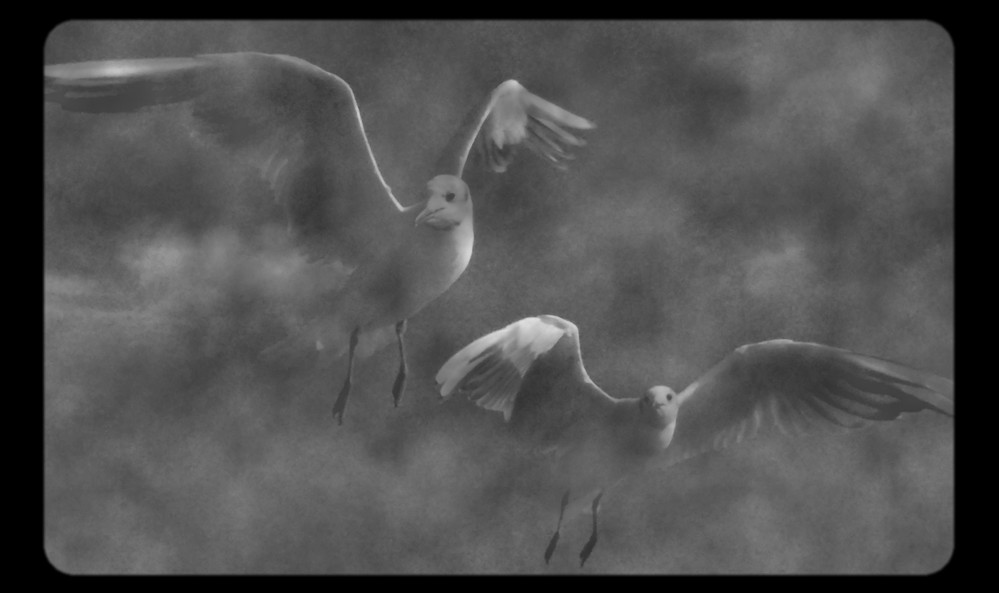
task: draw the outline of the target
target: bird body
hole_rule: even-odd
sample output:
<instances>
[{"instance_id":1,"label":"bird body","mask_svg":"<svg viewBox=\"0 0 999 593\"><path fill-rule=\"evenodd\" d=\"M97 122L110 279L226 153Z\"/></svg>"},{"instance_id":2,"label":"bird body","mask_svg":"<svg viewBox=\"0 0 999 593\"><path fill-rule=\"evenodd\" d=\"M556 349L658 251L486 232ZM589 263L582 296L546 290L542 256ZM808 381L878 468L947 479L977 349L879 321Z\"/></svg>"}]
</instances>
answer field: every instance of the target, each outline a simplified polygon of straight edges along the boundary
<instances>
[{"instance_id":1,"label":"bird body","mask_svg":"<svg viewBox=\"0 0 999 593\"><path fill-rule=\"evenodd\" d=\"M596 541L596 515L603 492L624 477L652 464L670 465L707 451L723 449L769 431L798 437L817 429L848 429L897 418L900 414L929 410L953 417L953 381L882 359L827 346L781 339L741 346L678 394L667 386L653 386L642 397L618 399L608 395L591 381L582 364L578 328L562 318L546 315L523 319L472 342L448 359L436 376L442 398L461 393L483 408L503 412L512 431L534 447L552 455L559 483L565 488L559 520L582 509L578 504L593 496L594 532L580 557L584 563ZM558 539L558 527L544 557L548 561Z\"/></svg>"},{"instance_id":2,"label":"bird body","mask_svg":"<svg viewBox=\"0 0 999 593\"><path fill-rule=\"evenodd\" d=\"M471 213L459 224L442 228L413 224L418 208L408 208L405 213L410 220L400 228L399 236L378 256L361 262L334 295L316 300L304 313L306 320L289 337L265 350L264 359L292 364L304 359L311 353L321 352L338 356L346 351L347 337L355 326L365 334L390 326L411 317L446 291L463 273L471 258L474 241L473 223Z\"/></svg>"},{"instance_id":3,"label":"bird body","mask_svg":"<svg viewBox=\"0 0 999 593\"><path fill-rule=\"evenodd\" d=\"M447 290L469 264L474 240L471 195L461 175L473 146L486 155L485 164L495 172L505 171L514 145L523 144L555 165L571 157L565 147L584 143L563 128L590 129L593 124L527 91L513 79L499 85L467 115L440 156L424 200L404 209L382 177L369 146L352 89L343 79L301 59L289 56L245 52L180 58L98 61L45 67L46 99L70 111L120 113L158 105L189 104L197 132L251 161L259 170L286 211L288 225L302 250L314 258L342 261L356 268L337 294L296 298L296 302L320 302L305 313L306 327L265 352L265 358L289 358L319 349L340 353L344 335L350 335L348 373L333 413L340 421L351 381L354 348L361 333L395 324L401 360L392 398L398 404L406 371L403 338L406 320ZM329 283L302 281L297 285L326 287ZM321 272L322 267L302 267L305 271Z\"/></svg>"},{"instance_id":4,"label":"bird body","mask_svg":"<svg viewBox=\"0 0 999 593\"><path fill-rule=\"evenodd\" d=\"M447 290L463 273L471 258L474 241L473 221L470 213L456 225L445 228L436 228L429 225L407 225L402 236L387 254L365 266L360 266L358 272L351 276L336 299L328 304L329 314L342 316L366 331L385 327L412 316Z\"/></svg>"}]
</instances>

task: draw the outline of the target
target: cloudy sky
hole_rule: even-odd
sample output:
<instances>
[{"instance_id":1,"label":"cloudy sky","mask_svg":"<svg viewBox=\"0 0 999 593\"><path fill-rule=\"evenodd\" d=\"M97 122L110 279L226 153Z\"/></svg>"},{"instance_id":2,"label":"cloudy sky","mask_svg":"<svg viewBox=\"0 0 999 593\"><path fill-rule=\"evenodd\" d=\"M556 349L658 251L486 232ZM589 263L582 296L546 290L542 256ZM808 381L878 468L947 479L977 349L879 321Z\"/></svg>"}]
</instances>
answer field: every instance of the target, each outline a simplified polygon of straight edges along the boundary
<instances>
[{"instance_id":1,"label":"cloudy sky","mask_svg":"<svg viewBox=\"0 0 999 593\"><path fill-rule=\"evenodd\" d=\"M390 391L397 363L395 348L384 348L358 362L355 387L343 426L335 427L329 411L345 370L343 359L283 372L260 364L256 353L274 339L273 313L258 285L260 221L270 215L268 187L241 161L192 137L182 108L123 115L73 114L45 106L45 551L56 568L75 573L928 573L943 567L954 549L953 422L928 413L858 432L759 442L633 477L603 499L601 540L582 572L576 556L589 534L586 520L568 525L549 568L542 559L562 493L546 487L543 469L504 434L502 417L457 401L439 404L432 377L449 355L474 338L529 314L554 313L578 324L586 367L594 380L615 397L636 397L653 383L682 388L738 345L780 337L843 346L953 378L953 153L954 57L949 35L934 23L281 22L71 22L55 28L45 46L44 63L252 50L301 56L351 83L381 172L404 204L416 200L439 150L469 107L508 77L599 125L567 171L558 171L526 153L503 175L475 172L466 176L475 200L476 250L462 279L409 322L410 378L403 406L392 409Z\"/></svg>"}]
</instances>

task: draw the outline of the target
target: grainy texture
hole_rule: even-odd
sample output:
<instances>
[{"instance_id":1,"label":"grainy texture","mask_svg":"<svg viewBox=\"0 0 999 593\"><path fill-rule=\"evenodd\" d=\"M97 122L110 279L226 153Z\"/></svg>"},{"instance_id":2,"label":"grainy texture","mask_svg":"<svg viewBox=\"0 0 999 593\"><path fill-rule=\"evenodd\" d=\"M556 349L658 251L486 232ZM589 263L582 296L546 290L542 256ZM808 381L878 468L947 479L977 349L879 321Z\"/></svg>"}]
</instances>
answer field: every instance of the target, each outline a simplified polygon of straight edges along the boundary
<instances>
[{"instance_id":1,"label":"grainy texture","mask_svg":"<svg viewBox=\"0 0 999 593\"><path fill-rule=\"evenodd\" d=\"M253 50L297 56L341 76L353 87L378 166L402 203L412 203L428 179L437 151L481 94L508 78L598 124L565 173L531 157L514 161L508 174L477 173L466 176L476 203L476 250L464 277L409 324L409 392L400 409L389 406L397 353L388 347L357 363L349 421L336 428L328 414L344 365L277 372L260 365L256 353L274 339L273 312L262 304L270 282L257 259L270 240L254 231L275 215L266 184L223 151L191 140L183 114L166 108L142 115L85 115L45 106L45 547L54 566L73 573L327 573L578 572L576 553L590 529L586 520L563 527L561 546L546 568L542 557L562 493L544 488L543 473L516 452L499 416L458 400L439 405L432 375L450 355L476 337L527 315L552 313L578 324L589 376L614 396L638 396L655 383L683 386L738 345L775 338L818 342L883 357L953 378L953 47L946 31L931 23L654 23L355 23L287 22L71 22L54 29L45 47L45 63ZM927 573L944 566L953 550L953 423L939 416L922 414L841 439L837 435L763 442L639 476L604 499L600 544L581 572L660 573L800 572Z\"/></svg>"}]
</instances>

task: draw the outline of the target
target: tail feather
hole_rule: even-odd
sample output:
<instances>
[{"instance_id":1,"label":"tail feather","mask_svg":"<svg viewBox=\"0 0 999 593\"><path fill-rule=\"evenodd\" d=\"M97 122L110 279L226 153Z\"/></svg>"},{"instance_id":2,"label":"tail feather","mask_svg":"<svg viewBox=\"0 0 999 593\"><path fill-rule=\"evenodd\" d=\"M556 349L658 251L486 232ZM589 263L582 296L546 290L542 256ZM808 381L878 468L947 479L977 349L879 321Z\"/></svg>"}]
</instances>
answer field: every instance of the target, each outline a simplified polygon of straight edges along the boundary
<instances>
[{"instance_id":1,"label":"tail feather","mask_svg":"<svg viewBox=\"0 0 999 593\"><path fill-rule=\"evenodd\" d=\"M303 330L294 332L284 339L261 351L260 357L264 362L288 368L303 364L311 360L325 348L322 342L316 339L315 335L311 332Z\"/></svg>"},{"instance_id":2,"label":"tail feather","mask_svg":"<svg viewBox=\"0 0 999 593\"><path fill-rule=\"evenodd\" d=\"M320 356L329 359L340 359L348 350L350 332L337 316L307 323L303 328L292 331L287 337L263 350L259 356L265 363L290 368L313 361ZM360 334L354 357L364 359L396 340L394 325L366 330Z\"/></svg>"},{"instance_id":3,"label":"tail feather","mask_svg":"<svg viewBox=\"0 0 999 593\"><path fill-rule=\"evenodd\" d=\"M315 359L319 355L336 358L346 350L350 332L344 331L337 316L329 316L312 319L292 329L287 337L262 351L259 357L268 363L286 367L293 367Z\"/></svg>"}]
</instances>

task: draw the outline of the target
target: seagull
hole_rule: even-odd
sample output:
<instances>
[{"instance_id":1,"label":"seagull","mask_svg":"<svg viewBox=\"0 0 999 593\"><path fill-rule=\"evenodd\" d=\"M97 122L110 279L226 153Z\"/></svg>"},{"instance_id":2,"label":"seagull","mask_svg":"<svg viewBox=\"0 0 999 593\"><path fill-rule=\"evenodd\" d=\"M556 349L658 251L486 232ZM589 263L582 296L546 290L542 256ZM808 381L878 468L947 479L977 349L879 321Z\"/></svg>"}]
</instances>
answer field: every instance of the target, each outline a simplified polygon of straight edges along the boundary
<instances>
[{"instance_id":1,"label":"seagull","mask_svg":"<svg viewBox=\"0 0 999 593\"><path fill-rule=\"evenodd\" d=\"M657 459L667 467L708 451L723 449L758 435L776 432L795 437L820 428L858 428L872 421L891 421L901 414L929 410L953 417L953 381L879 358L819 344L779 339L740 346L679 393L663 385L651 387L639 398L613 398L593 383L583 366L577 325L551 314L525 318L475 340L452 356L435 376L442 399L462 393L484 409L501 412L512 432L555 460L555 472L566 489L561 499L558 523L544 554L546 564L554 552L569 501L590 502L592 534L579 555L581 568L596 545L598 508L605 490Z\"/></svg>"},{"instance_id":2,"label":"seagull","mask_svg":"<svg viewBox=\"0 0 999 593\"><path fill-rule=\"evenodd\" d=\"M349 333L348 372L333 408L334 417L340 425L351 388L355 348L361 334L394 324L401 363L391 392L396 407L404 391L407 369L403 338L408 319L447 290L466 269L474 246L472 196L461 176L473 145L491 171L504 172L521 144L559 168L572 157L568 147L582 146L584 141L566 129L587 130L595 125L530 92L514 79L503 82L471 110L440 155L422 200L412 206L402 207L380 173L366 137L353 91L343 79L297 57L247 52L190 57L96 61L45 66L45 99L69 111L92 113L132 112L154 105L189 104L197 133L249 160L257 168L283 206L295 241L313 261L340 261L356 266L341 290L323 300L304 328L264 352L264 359L286 361L341 343ZM311 267L311 274L321 274L322 267Z\"/></svg>"}]
</instances>

